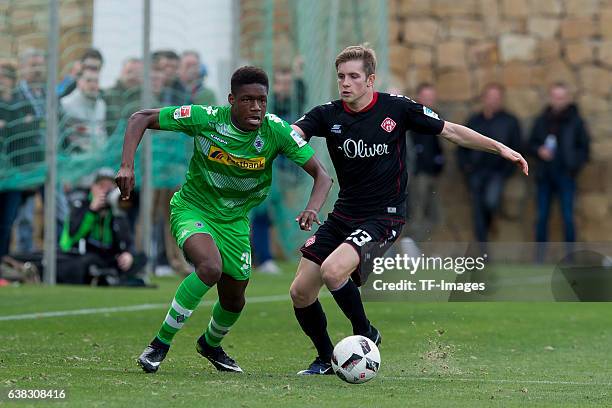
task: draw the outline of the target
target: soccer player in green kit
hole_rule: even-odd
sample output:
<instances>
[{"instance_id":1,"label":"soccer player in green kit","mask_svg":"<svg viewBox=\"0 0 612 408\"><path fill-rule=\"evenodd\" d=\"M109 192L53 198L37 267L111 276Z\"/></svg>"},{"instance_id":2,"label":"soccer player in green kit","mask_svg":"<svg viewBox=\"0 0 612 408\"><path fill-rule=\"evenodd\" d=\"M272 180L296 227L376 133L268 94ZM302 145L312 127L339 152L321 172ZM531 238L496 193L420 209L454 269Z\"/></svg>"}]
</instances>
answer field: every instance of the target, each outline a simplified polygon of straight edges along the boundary
<instances>
[{"instance_id":1,"label":"soccer player in green kit","mask_svg":"<svg viewBox=\"0 0 612 408\"><path fill-rule=\"evenodd\" d=\"M137 147L146 129L157 129L183 132L194 137L194 151L184 185L171 199L171 229L179 246L195 269L179 286L163 323L154 339L137 360L145 372L156 372L167 353L174 336L181 328L210 288L216 285L219 299L213 306L211 318L207 328L196 344L197 352L206 358L220 371L243 372L237 363L224 352L220 343L239 317L245 303L244 293L251 274L251 256L247 215L250 209L262 202L270 189L272 173L272 162L279 152L300 166L314 178L314 184L306 209L295 218L301 229L310 230L313 223L320 223L317 215L331 187L332 181L319 161L315 158L313 149L285 122L272 114L266 113L268 78L264 71L255 67L242 67L233 73L231 80L231 92L228 97L229 106L208 106L194 105L142 110L131 115L125 134L121 167L116 178L123 198L127 200L134 186L134 158Z\"/></svg>"}]
</instances>

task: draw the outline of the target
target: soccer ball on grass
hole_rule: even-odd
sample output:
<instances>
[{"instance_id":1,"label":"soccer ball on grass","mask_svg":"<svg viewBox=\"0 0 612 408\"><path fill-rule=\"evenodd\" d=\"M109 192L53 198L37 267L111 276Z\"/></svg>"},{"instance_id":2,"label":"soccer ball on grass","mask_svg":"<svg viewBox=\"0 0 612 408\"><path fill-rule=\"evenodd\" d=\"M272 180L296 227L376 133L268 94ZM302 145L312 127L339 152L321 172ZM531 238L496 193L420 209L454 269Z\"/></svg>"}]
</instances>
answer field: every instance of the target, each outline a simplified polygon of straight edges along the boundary
<instances>
[{"instance_id":1,"label":"soccer ball on grass","mask_svg":"<svg viewBox=\"0 0 612 408\"><path fill-rule=\"evenodd\" d=\"M354 384L363 383L368 381L375 377L380 367L380 354L376 345L369 339L363 336L357 335L347 337L339 342L334 348L332 358L332 367L337 376L346 382Z\"/></svg>"}]
</instances>

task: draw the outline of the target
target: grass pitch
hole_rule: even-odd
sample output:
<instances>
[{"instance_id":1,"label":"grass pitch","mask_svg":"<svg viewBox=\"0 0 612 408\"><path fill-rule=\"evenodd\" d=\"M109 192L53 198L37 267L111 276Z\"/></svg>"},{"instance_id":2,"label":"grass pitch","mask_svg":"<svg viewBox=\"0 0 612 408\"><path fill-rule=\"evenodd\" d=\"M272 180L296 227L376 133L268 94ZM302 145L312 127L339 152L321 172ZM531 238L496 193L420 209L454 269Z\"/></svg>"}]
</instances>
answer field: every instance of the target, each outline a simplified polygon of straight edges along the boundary
<instances>
[{"instance_id":1,"label":"grass pitch","mask_svg":"<svg viewBox=\"0 0 612 408\"><path fill-rule=\"evenodd\" d=\"M212 290L176 338L169 354L157 374L145 374L136 366L135 359L156 333L179 282L178 278L158 279L159 289L130 289L26 286L0 288L0 406L89 406L290 407L294 406L383 407L568 406L612 406L612 370L610 355L612 332L610 306L603 303L366 303L367 314L383 334L381 370L376 378L364 385L349 385L332 376L303 378L294 375L314 358L315 352L295 321L287 292L296 265L285 263L282 276L254 276L247 293L251 301L223 345L245 370L245 374L217 373L209 363L195 352L195 341L207 324L214 295ZM7 394L10 389L65 389L67 400L52 402L28 401L8 402ZM350 325L328 295L321 299L328 316L330 334L335 342L350 334ZM26 314L60 312L50 318Z\"/></svg>"}]
</instances>

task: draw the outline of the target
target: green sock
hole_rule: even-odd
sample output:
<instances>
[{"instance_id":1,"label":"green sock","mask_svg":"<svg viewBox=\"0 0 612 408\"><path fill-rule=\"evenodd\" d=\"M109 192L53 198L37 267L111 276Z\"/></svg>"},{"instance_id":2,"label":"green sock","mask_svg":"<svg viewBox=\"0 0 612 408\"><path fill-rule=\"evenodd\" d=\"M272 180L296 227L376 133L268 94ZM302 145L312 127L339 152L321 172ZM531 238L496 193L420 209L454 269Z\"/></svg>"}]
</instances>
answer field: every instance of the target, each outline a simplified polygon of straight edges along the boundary
<instances>
[{"instance_id":1,"label":"green sock","mask_svg":"<svg viewBox=\"0 0 612 408\"><path fill-rule=\"evenodd\" d=\"M198 305L203 297L210 288L209 286L202 282L195 272L193 272L185 278L179 286L165 319L156 337L164 343L170 345L174 337L184 324Z\"/></svg>"},{"instance_id":2,"label":"green sock","mask_svg":"<svg viewBox=\"0 0 612 408\"><path fill-rule=\"evenodd\" d=\"M215 347L219 346L221 342L238 319L240 315L240 312L238 313L227 311L223 309L218 300L214 304L210 322L204 334L206 342L211 346Z\"/></svg>"}]
</instances>

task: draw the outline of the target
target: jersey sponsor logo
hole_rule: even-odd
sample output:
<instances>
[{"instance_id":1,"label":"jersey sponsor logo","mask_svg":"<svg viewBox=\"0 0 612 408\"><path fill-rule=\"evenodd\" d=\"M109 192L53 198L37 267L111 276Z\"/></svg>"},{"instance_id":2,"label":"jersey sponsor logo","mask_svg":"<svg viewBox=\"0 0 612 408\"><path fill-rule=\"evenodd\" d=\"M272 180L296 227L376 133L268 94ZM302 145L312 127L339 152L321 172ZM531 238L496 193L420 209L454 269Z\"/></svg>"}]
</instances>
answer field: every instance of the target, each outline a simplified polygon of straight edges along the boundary
<instances>
[{"instance_id":1,"label":"jersey sponsor logo","mask_svg":"<svg viewBox=\"0 0 612 408\"><path fill-rule=\"evenodd\" d=\"M392 118L386 117L381 124L381 126L385 131L389 133L393 131L396 126L396 122L391 119Z\"/></svg>"},{"instance_id":2,"label":"jersey sponsor logo","mask_svg":"<svg viewBox=\"0 0 612 408\"><path fill-rule=\"evenodd\" d=\"M258 134L254 141L253 146L254 146L258 153L262 150L264 145L264 141L259 134Z\"/></svg>"},{"instance_id":3,"label":"jersey sponsor logo","mask_svg":"<svg viewBox=\"0 0 612 408\"><path fill-rule=\"evenodd\" d=\"M423 106L423 110L424 114L435 119L439 119L439 115L429 108L425 106Z\"/></svg>"},{"instance_id":4,"label":"jersey sponsor logo","mask_svg":"<svg viewBox=\"0 0 612 408\"><path fill-rule=\"evenodd\" d=\"M191 107L190 105L181 106L181 107L174 110L173 116L175 120L178 119L187 118L191 116Z\"/></svg>"},{"instance_id":5,"label":"jersey sponsor logo","mask_svg":"<svg viewBox=\"0 0 612 408\"><path fill-rule=\"evenodd\" d=\"M215 146L211 146L208 153L208 159L224 165L233 166L246 170L261 170L265 169L265 157L245 158L236 157Z\"/></svg>"},{"instance_id":6,"label":"jersey sponsor logo","mask_svg":"<svg viewBox=\"0 0 612 408\"><path fill-rule=\"evenodd\" d=\"M294 130L291 131L291 136L296 143L300 148L307 144L307 142Z\"/></svg>"},{"instance_id":7,"label":"jersey sponsor logo","mask_svg":"<svg viewBox=\"0 0 612 408\"><path fill-rule=\"evenodd\" d=\"M308 247L315 243L316 239L316 236L312 235L314 236L312 236L306 240L304 246L307 247Z\"/></svg>"},{"instance_id":8,"label":"jersey sponsor logo","mask_svg":"<svg viewBox=\"0 0 612 408\"><path fill-rule=\"evenodd\" d=\"M388 146L387 144L376 144L369 145L363 142L363 140L355 141L352 139L348 139L344 141L342 149L346 157L351 159L359 157L360 158L366 158L385 155L389 153Z\"/></svg>"},{"instance_id":9,"label":"jersey sponsor logo","mask_svg":"<svg viewBox=\"0 0 612 408\"><path fill-rule=\"evenodd\" d=\"M329 132L337 134L341 134L341 125L339 124L334 124Z\"/></svg>"}]
</instances>

